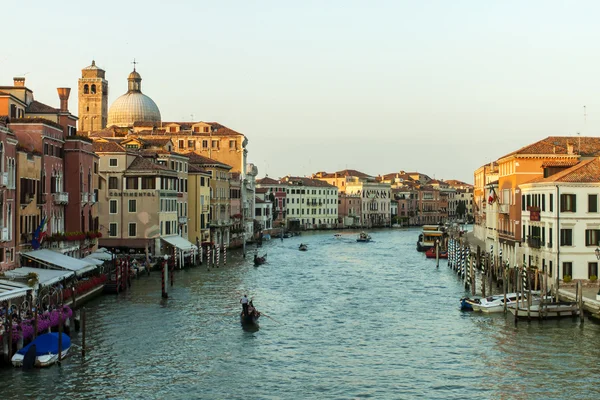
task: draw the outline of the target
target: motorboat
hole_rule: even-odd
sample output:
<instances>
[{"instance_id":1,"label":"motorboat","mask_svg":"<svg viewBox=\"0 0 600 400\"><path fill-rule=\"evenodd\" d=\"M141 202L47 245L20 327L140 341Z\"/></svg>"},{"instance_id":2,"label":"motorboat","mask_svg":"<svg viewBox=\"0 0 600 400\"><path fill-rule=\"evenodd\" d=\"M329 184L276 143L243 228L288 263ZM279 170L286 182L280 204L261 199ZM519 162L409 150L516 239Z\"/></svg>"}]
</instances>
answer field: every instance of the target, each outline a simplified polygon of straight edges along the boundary
<instances>
[{"instance_id":1,"label":"motorboat","mask_svg":"<svg viewBox=\"0 0 600 400\"><path fill-rule=\"evenodd\" d=\"M504 294L495 295L484 298L481 299L479 304L472 304L473 311L480 311L484 313L496 313L504 311ZM524 297L520 294L516 293L507 293L506 298L506 303L507 307L511 307L511 305L515 305L517 301L521 304L528 300L526 294ZM534 295L531 300L532 304L539 304L542 299Z\"/></svg>"},{"instance_id":2,"label":"motorboat","mask_svg":"<svg viewBox=\"0 0 600 400\"><path fill-rule=\"evenodd\" d=\"M425 252L426 258L436 258L436 254L435 247L433 247L431 248ZM440 249L438 257L441 259L447 259L448 257L448 252L445 250Z\"/></svg>"},{"instance_id":3,"label":"motorboat","mask_svg":"<svg viewBox=\"0 0 600 400\"><path fill-rule=\"evenodd\" d=\"M308 246L305 244L300 244L299 249L301 251L306 251L308 250Z\"/></svg>"},{"instance_id":4,"label":"motorboat","mask_svg":"<svg viewBox=\"0 0 600 400\"><path fill-rule=\"evenodd\" d=\"M342 235L338 233L336 233L335 235L334 233L334 238L338 239L342 237Z\"/></svg>"},{"instance_id":5,"label":"motorboat","mask_svg":"<svg viewBox=\"0 0 600 400\"><path fill-rule=\"evenodd\" d=\"M434 247L437 240L441 243L445 233L445 229L443 226L433 225L424 225L422 232L419 236L417 243L417 251L424 252Z\"/></svg>"},{"instance_id":6,"label":"motorboat","mask_svg":"<svg viewBox=\"0 0 600 400\"><path fill-rule=\"evenodd\" d=\"M531 318L536 319L576 317L580 315L580 311L576 302L555 302L540 304L540 303L529 306L529 315L528 313L527 306L519 302L519 305L514 304L509 307L509 311L514 315L518 313L517 318Z\"/></svg>"},{"instance_id":7,"label":"motorboat","mask_svg":"<svg viewBox=\"0 0 600 400\"><path fill-rule=\"evenodd\" d=\"M53 332L37 336L33 341L16 352L11 361L14 367L23 367L46 367L58 362L59 344L59 333ZM65 358L67 355L71 346L70 337L62 332L61 351L61 358Z\"/></svg>"},{"instance_id":8,"label":"motorboat","mask_svg":"<svg viewBox=\"0 0 600 400\"><path fill-rule=\"evenodd\" d=\"M358 237L357 240L357 242L370 242L371 240L371 236L364 232L361 232Z\"/></svg>"},{"instance_id":9,"label":"motorboat","mask_svg":"<svg viewBox=\"0 0 600 400\"><path fill-rule=\"evenodd\" d=\"M460 299L460 310L463 311L473 311L473 304L477 305L480 304L480 298L471 298L465 297Z\"/></svg>"}]
</instances>

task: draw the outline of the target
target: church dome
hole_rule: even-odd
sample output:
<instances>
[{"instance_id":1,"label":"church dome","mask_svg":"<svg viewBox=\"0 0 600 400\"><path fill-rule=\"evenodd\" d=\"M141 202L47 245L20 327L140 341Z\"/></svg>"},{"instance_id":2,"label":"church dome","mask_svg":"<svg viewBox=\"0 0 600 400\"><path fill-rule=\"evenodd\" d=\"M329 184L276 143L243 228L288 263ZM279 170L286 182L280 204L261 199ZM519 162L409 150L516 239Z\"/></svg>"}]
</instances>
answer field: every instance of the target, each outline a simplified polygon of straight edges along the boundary
<instances>
[{"instance_id":1,"label":"church dome","mask_svg":"<svg viewBox=\"0 0 600 400\"><path fill-rule=\"evenodd\" d=\"M160 123L161 119L160 111L156 104L152 99L141 92L141 76L135 70L129 74L128 81L128 92L115 100L109 109L108 116L107 126L131 127L136 122L145 122Z\"/></svg>"}]
</instances>

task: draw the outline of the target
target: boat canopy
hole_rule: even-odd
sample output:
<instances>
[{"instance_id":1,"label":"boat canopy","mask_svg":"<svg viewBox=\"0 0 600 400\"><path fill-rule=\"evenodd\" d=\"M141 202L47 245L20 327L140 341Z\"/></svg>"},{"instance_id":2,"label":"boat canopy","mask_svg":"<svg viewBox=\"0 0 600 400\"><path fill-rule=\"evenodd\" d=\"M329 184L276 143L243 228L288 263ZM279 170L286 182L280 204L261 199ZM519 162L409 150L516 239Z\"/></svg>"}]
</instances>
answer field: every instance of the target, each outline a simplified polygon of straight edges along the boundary
<instances>
[{"instance_id":1,"label":"boat canopy","mask_svg":"<svg viewBox=\"0 0 600 400\"><path fill-rule=\"evenodd\" d=\"M424 234L424 236L429 237L443 236L443 232L433 231L425 231Z\"/></svg>"},{"instance_id":2,"label":"boat canopy","mask_svg":"<svg viewBox=\"0 0 600 400\"><path fill-rule=\"evenodd\" d=\"M50 354L58 354L58 345L59 333L55 332L43 334L37 337L30 343L28 345L17 351L18 354L25 355L31 346L35 344L36 346L36 356L42 356ZM62 351L70 347L71 345L70 337L64 333L62 333Z\"/></svg>"},{"instance_id":3,"label":"boat canopy","mask_svg":"<svg viewBox=\"0 0 600 400\"><path fill-rule=\"evenodd\" d=\"M174 235L170 236L161 236L161 239L165 241L171 245L178 248L179 249L185 251L197 250L197 246L182 237L178 235Z\"/></svg>"},{"instance_id":4,"label":"boat canopy","mask_svg":"<svg viewBox=\"0 0 600 400\"><path fill-rule=\"evenodd\" d=\"M44 286L48 286L58 282L64 279L69 278L75 274L71 271L45 269L28 267L21 267L9 271L5 271L5 275L10 278L16 279L21 278L25 278L28 274L33 273L38 274L38 283Z\"/></svg>"},{"instance_id":5,"label":"boat canopy","mask_svg":"<svg viewBox=\"0 0 600 400\"><path fill-rule=\"evenodd\" d=\"M0 280L0 301L8 300L14 298L18 297L25 296L27 291L33 289L25 284L18 282L6 280Z\"/></svg>"},{"instance_id":6,"label":"boat canopy","mask_svg":"<svg viewBox=\"0 0 600 400\"><path fill-rule=\"evenodd\" d=\"M46 249L45 249L31 251L26 253L22 253L23 256L46 265L47 266L54 269L61 269L75 272L78 276L95 269L96 265L88 261L71 257Z\"/></svg>"}]
</instances>

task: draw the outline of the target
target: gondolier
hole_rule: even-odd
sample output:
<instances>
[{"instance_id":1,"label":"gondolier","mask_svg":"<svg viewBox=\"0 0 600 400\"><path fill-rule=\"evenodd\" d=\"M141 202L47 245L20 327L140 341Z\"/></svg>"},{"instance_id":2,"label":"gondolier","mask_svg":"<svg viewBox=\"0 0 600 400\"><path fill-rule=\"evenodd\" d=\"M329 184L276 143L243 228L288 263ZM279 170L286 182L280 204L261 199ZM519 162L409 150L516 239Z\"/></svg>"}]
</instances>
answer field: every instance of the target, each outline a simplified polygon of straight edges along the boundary
<instances>
[{"instance_id":1,"label":"gondolier","mask_svg":"<svg viewBox=\"0 0 600 400\"><path fill-rule=\"evenodd\" d=\"M249 301L246 294L241 298L240 302L242 305L243 311L242 311L244 316L247 316L248 314L248 305Z\"/></svg>"}]
</instances>

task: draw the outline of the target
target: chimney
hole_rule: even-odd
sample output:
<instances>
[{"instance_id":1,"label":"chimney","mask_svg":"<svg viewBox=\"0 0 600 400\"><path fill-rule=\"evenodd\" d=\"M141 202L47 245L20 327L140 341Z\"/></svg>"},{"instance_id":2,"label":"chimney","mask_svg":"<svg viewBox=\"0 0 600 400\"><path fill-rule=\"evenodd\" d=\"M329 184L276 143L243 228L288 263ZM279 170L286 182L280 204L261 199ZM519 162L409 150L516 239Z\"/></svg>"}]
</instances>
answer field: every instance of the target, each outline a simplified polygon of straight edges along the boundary
<instances>
[{"instance_id":1,"label":"chimney","mask_svg":"<svg viewBox=\"0 0 600 400\"><path fill-rule=\"evenodd\" d=\"M58 96L59 94L60 104L60 111L63 112L68 112L68 101L71 89L69 88L57 88Z\"/></svg>"},{"instance_id":2,"label":"chimney","mask_svg":"<svg viewBox=\"0 0 600 400\"><path fill-rule=\"evenodd\" d=\"M14 86L17 87L24 87L25 85L25 77L15 77L13 78Z\"/></svg>"}]
</instances>

